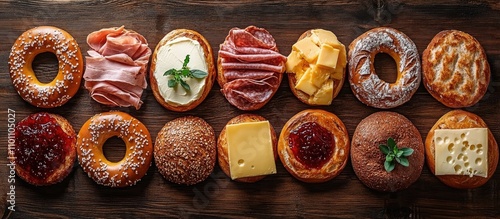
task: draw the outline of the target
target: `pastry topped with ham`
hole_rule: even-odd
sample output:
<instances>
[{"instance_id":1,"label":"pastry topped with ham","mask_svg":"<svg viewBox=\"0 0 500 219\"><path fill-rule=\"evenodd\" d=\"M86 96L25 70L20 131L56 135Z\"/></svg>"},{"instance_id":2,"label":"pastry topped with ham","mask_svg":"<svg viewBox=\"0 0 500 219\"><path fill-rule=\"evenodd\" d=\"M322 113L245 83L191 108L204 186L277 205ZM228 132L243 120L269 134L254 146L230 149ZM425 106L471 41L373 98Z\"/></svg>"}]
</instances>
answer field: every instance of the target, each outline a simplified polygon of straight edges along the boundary
<instances>
[{"instance_id":1,"label":"pastry topped with ham","mask_svg":"<svg viewBox=\"0 0 500 219\"><path fill-rule=\"evenodd\" d=\"M142 106L141 96L144 90L147 86L146 75L147 65L151 54L151 50L148 46L147 41L143 36L133 31L127 30L122 26L118 28L108 28L93 32L87 36L87 42L90 48L86 57L86 69L84 74L85 84L85 88L89 90L92 98L103 105L126 107L133 106L138 109Z\"/></svg>"},{"instance_id":2,"label":"pastry topped with ham","mask_svg":"<svg viewBox=\"0 0 500 219\"><path fill-rule=\"evenodd\" d=\"M218 60L218 75L217 80L222 89L221 90L228 102L241 110L257 110L264 106L272 97L277 90L281 82L285 68L286 57L279 53L275 40L267 30L253 26L250 26L244 29L235 28L231 29L223 44L220 45Z\"/></svg>"}]
</instances>

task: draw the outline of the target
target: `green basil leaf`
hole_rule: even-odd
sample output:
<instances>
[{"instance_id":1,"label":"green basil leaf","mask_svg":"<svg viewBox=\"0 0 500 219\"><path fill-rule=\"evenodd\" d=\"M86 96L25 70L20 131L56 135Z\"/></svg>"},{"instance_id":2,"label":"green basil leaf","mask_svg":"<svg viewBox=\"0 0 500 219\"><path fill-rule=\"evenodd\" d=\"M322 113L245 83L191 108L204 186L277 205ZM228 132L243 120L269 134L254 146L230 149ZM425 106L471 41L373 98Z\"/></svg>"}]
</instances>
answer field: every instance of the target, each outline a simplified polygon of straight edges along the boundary
<instances>
[{"instance_id":1,"label":"green basil leaf","mask_svg":"<svg viewBox=\"0 0 500 219\"><path fill-rule=\"evenodd\" d=\"M182 76L187 77L189 77L191 73L189 69L185 68L187 69L183 69L181 70Z\"/></svg>"},{"instance_id":2,"label":"green basil leaf","mask_svg":"<svg viewBox=\"0 0 500 219\"><path fill-rule=\"evenodd\" d=\"M399 163L404 166L407 167L409 166L409 162L407 158L405 157L401 157L403 158L399 158L398 164Z\"/></svg>"},{"instance_id":3,"label":"green basil leaf","mask_svg":"<svg viewBox=\"0 0 500 219\"><path fill-rule=\"evenodd\" d=\"M196 69L195 70L191 70L191 76L198 79L202 79L206 77L208 74L206 72Z\"/></svg>"},{"instance_id":4,"label":"green basil leaf","mask_svg":"<svg viewBox=\"0 0 500 219\"><path fill-rule=\"evenodd\" d=\"M177 81L173 79L169 79L171 80L168 80L168 87L172 88L176 86L177 82Z\"/></svg>"},{"instance_id":5,"label":"green basil leaf","mask_svg":"<svg viewBox=\"0 0 500 219\"><path fill-rule=\"evenodd\" d=\"M184 60L183 67L182 66L183 69L187 68L187 64L189 63L190 59L189 54L187 54Z\"/></svg>"},{"instance_id":6,"label":"green basil leaf","mask_svg":"<svg viewBox=\"0 0 500 219\"><path fill-rule=\"evenodd\" d=\"M380 149L382 153L386 155L390 153L390 149L385 145L379 145L379 149Z\"/></svg>"},{"instance_id":7,"label":"green basil leaf","mask_svg":"<svg viewBox=\"0 0 500 219\"><path fill-rule=\"evenodd\" d=\"M395 163L393 162L385 161L384 163L384 167L387 172L391 172L395 167Z\"/></svg>"},{"instance_id":8,"label":"green basil leaf","mask_svg":"<svg viewBox=\"0 0 500 219\"><path fill-rule=\"evenodd\" d=\"M407 157L405 156L410 156L414 151L414 149L410 148L401 148L400 150L404 152L403 155L403 156Z\"/></svg>"},{"instance_id":9,"label":"green basil leaf","mask_svg":"<svg viewBox=\"0 0 500 219\"><path fill-rule=\"evenodd\" d=\"M183 88L188 91L190 91L190 87L189 84L187 84L184 80L180 80L180 83Z\"/></svg>"},{"instance_id":10,"label":"green basil leaf","mask_svg":"<svg viewBox=\"0 0 500 219\"><path fill-rule=\"evenodd\" d=\"M176 70L172 68L172 69L167 70L163 75L165 76L170 75L174 75L176 71Z\"/></svg>"},{"instance_id":11,"label":"green basil leaf","mask_svg":"<svg viewBox=\"0 0 500 219\"><path fill-rule=\"evenodd\" d=\"M394 154L388 154L386 157L386 161L392 162L394 159Z\"/></svg>"},{"instance_id":12,"label":"green basil leaf","mask_svg":"<svg viewBox=\"0 0 500 219\"><path fill-rule=\"evenodd\" d=\"M397 147L396 148L396 143L394 139L392 138L388 138L387 143L388 147L392 150L394 151Z\"/></svg>"},{"instance_id":13,"label":"green basil leaf","mask_svg":"<svg viewBox=\"0 0 500 219\"><path fill-rule=\"evenodd\" d=\"M398 150L397 154L396 152L396 157L401 157L404 153L404 151L400 150Z\"/></svg>"}]
</instances>

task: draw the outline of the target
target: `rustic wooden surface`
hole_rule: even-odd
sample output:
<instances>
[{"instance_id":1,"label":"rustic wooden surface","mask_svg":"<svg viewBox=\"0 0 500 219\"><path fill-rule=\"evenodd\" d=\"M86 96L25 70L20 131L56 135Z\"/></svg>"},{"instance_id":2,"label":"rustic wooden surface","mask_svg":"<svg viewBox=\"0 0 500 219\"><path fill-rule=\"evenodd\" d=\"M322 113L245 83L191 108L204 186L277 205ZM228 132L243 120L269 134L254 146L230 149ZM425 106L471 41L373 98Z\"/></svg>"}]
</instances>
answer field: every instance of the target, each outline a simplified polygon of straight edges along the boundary
<instances>
[{"instance_id":1,"label":"rustic wooden surface","mask_svg":"<svg viewBox=\"0 0 500 219\"><path fill-rule=\"evenodd\" d=\"M500 4L497 0L468 2L447 0L427 1L372 0L358 1L256 1L244 0L228 2L222 1L130 1L126 0L108 1L10 1L0 0L0 100L1 157L6 158L7 136L6 132L7 108L15 110L17 121L34 112L44 111L23 101L14 90L8 72L7 60L10 48L17 37L29 28L41 25L52 25L65 29L77 39L83 51L87 51L86 36L91 32L103 28L123 25L144 35L153 49L164 35L176 27L196 30L206 37L215 53L231 27L254 25L266 28L275 38L282 54L288 55L292 45L301 33L311 28L331 29L346 46L357 36L374 27L387 26L401 30L414 40L421 54L435 34L444 29L459 29L476 37L485 49L491 66L492 79L487 93L477 105L466 109L479 115L486 121L496 138L500 140L500 31ZM278 173L253 184L244 184L231 181L217 166L212 175L205 182L192 186L179 186L164 180L153 165L140 183L132 188L113 189L97 185L76 164L73 172L62 183L48 187L34 187L16 178L16 211L11 214L11 218L94 217L116 217L131 218L154 217L307 217L388 218L466 217L500 218L500 167L485 186L470 190L455 190L444 185L425 167L419 180L408 189L394 193L381 193L368 189L358 180L349 162L341 174L330 182L319 184L304 184L293 178L278 161ZM311 107L303 104L292 95L285 78L273 99L263 108L255 112L270 120L278 133L289 118L303 109L320 108L333 112L343 120L351 136L360 120L379 110L365 106L355 98L347 83L331 106ZM191 112L175 113L164 109L155 100L149 87L143 95L144 104L140 110L129 108L117 108L136 117L146 124L154 139L163 125L174 118L189 115L200 116L213 126L217 136L229 119L243 113L230 105L219 91L220 87L216 84L204 102ZM432 98L421 85L418 91L409 102L392 110L405 115L415 124L424 139L435 120L450 110ZM96 113L118 109L103 106L92 100L83 85L76 96L64 106L46 111L63 115L78 131L86 120ZM55 75L55 62L52 56L43 55L34 65L40 78L47 81ZM389 57L380 55L375 66L384 79L395 80L395 64ZM106 151L115 161L124 153L119 140L115 139L107 142ZM0 171L4 173L8 170L3 164ZM7 179L2 178L2 192Z\"/></svg>"}]
</instances>

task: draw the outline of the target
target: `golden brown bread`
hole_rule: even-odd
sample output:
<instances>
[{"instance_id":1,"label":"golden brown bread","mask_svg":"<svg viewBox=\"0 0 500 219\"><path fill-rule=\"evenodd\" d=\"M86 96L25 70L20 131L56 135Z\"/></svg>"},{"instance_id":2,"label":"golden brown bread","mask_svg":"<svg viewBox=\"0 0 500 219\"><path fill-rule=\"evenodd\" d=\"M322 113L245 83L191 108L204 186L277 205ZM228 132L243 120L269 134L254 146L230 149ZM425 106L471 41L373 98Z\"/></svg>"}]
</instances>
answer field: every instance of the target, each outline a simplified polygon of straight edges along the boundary
<instances>
[{"instance_id":1,"label":"golden brown bread","mask_svg":"<svg viewBox=\"0 0 500 219\"><path fill-rule=\"evenodd\" d=\"M154 146L154 153L155 163L162 176L169 181L177 184L192 185L204 181L213 171L216 159L216 142L214 130L206 121L198 117L190 116L178 118L166 123L157 135L156 142Z\"/></svg>"},{"instance_id":2,"label":"golden brown bread","mask_svg":"<svg viewBox=\"0 0 500 219\"><path fill-rule=\"evenodd\" d=\"M23 123L29 119L35 118L39 119L41 115L47 115L57 123L70 141L70 144L67 148L62 145L61 151L55 151L59 149L50 150L50 152L55 154L58 153L65 157L60 163L50 163L50 165L58 165L55 167L50 166L49 168L54 168L50 174L46 175L44 180L37 176L34 176L31 170L23 168L23 166L18 164L23 161L24 163L33 162L31 159L38 159L34 157L39 157L32 154L27 157L25 161L18 153L22 153L27 155L23 152L16 151L16 157L9 157L10 161L14 160L16 163L16 172L19 177L32 185L41 186L51 185L60 182L70 174L72 170L77 157L76 144L76 139L77 137L75 132L68 120L59 115L48 113L42 113L33 114L19 122L16 128L20 127L22 122ZM42 152L48 153L49 149L46 149ZM16 144L20 143L20 139L17 139ZM37 133L40 131L32 131L32 133ZM59 135L57 132L53 135ZM43 142L47 140L39 140ZM55 162L55 159L51 161ZM61 144L65 143L59 142Z\"/></svg>"},{"instance_id":3,"label":"golden brown bread","mask_svg":"<svg viewBox=\"0 0 500 219\"><path fill-rule=\"evenodd\" d=\"M302 91L295 88L297 81L296 75L292 73L288 73L288 79L290 88L292 92L300 101L304 103L312 106L317 105L309 102L310 95L309 95ZM344 75L340 81L336 80L334 80L333 91L332 99L334 99L339 93L344 83L345 79L345 74L346 68L344 68L343 73L344 71L343 76ZM299 41L303 39L312 35L312 30L314 29L310 29L305 32L301 35L297 41Z\"/></svg>"},{"instance_id":4,"label":"golden brown bread","mask_svg":"<svg viewBox=\"0 0 500 219\"><path fill-rule=\"evenodd\" d=\"M216 71L214 63L212 48L209 43L202 35L197 32L193 30L183 29L175 29L170 32L158 43L152 56L149 76L151 82L151 86L155 99L164 107L170 110L180 112L184 112L193 109L203 102L204 99L206 98L212 87L216 76ZM166 43L180 37L186 37L198 41L203 49L204 53L205 61L208 68L205 85L201 95L198 99L191 103L186 105L175 105L167 103L161 95L159 91L158 83L154 75L156 69L156 65L158 61L157 53L161 47L165 45ZM167 59L162 61L168 61Z\"/></svg>"},{"instance_id":5,"label":"golden brown bread","mask_svg":"<svg viewBox=\"0 0 500 219\"><path fill-rule=\"evenodd\" d=\"M228 147L226 135L226 127L224 127L219 136L217 143L217 150L218 162L220 167L227 176L231 177L230 167L229 166ZM266 119L258 115L252 114L243 114L229 120L226 125L236 124L246 122L250 122L265 121ZM274 129L270 123L270 128L271 138L275 160L277 159L277 137ZM239 178L234 180L240 182L251 183L256 182L266 177L264 176L259 176Z\"/></svg>"},{"instance_id":6,"label":"golden brown bread","mask_svg":"<svg viewBox=\"0 0 500 219\"><path fill-rule=\"evenodd\" d=\"M62 106L74 96L80 87L84 67L83 60L80 48L77 42L70 34L63 30L56 27L48 26L39 26L26 31L17 39L12 47L9 59L9 71L15 89L22 98L34 106L42 108L52 108ZM37 78L35 73L32 68L32 63L36 56L47 51L57 56L59 69L54 79L48 83L41 83ZM35 36L44 36L42 37L33 37Z\"/></svg>"},{"instance_id":7,"label":"golden brown bread","mask_svg":"<svg viewBox=\"0 0 500 219\"><path fill-rule=\"evenodd\" d=\"M298 113L288 120L281 132L278 143L278 154L282 163L289 173L299 180L308 183L319 183L328 181L339 175L346 165L349 155L350 148L349 135L342 121L335 115L327 111L316 109L308 109ZM290 137L291 133L297 130L305 123L315 123L328 131L328 132L333 138L331 146L333 147L331 157L327 160L318 168L314 167L312 168L300 161L297 156L291 148L290 141ZM328 155L320 155L324 157L328 157ZM313 136L308 136L305 138L312 137Z\"/></svg>"},{"instance_id":8,"label":"golden brown bread","mask_svg":"<svg viewBox=\"0 0 500 219\"><path fill-rule=\"evenodd\" d=\"M113 187L120 187L133 186L142 179L151 165L153 154L153 144L150 133L145 125L140 121L127 113L118 111L111 111L97 114L88 119L82 126L78 134L77 145L77 150L79 163L85 173L97 183L101 185ZM113 137L117 137L122 140L126 149L125 154L121 160L116 162L109 161L104 154L103 147L107 139Z\"/></svg>"},{"instance_id":9,"label":"golden brown bread","mask_svg":"<svg viewBox=\"0 0 500 219\"><path fill-rule=\"evenodd\" d=\"M420 85L421 77L421 68L420 57L416 46L412 40L403 33L395 29L386 27L380 27L369 30L358 37L349 45L348 59L349 73L349 80L351 89L356 97L363 103L369 106L382 109L394 108L403 104L409 101ZM394 60L397 66L398 75L396 80L393 84L380 79L375 72L374 64L375 56L379 53L385 53L391 56Z\"/></svg>"},{"instance_id":10,"label":"golden brown bread","mask_svg":"<svg viewBox=\"0 0 500 219\"><path fill-rule=\"evenodd\" d=\"M477 128L488 128L485 122L477 115L463 110L452 110L441 117L434 125L428 133L425 143L427 165L433 174L435 173L435 153L434 134L436 129L454 129ZM487 177L475 176L471 177L468 175L436 175L437 178L445 184L451 187L462 189L467 189L480 187L488 181L494 175L498 163L499 155L499 151L497 143L491 131L488 129L488 172Z\"/></svg>"},{"instance_id":11,"label":"golden brown bread","mask_svg":"<svg viewBox=\"0 0 500 219\"><path fill-rule=\"evenodd\" d=\"M419 178L424 164L424 147L422 139L418 130L412 123L412 122L402 115L394 112L385 111L382 111L371 114L360 122L357 127L352 138L351 151L351 162L355 173L363 184L370 188L381 191L388 192L393 192L407 188ZM393 138L399 148L407 147L414 150L413 154L407 157L409 164L408 168L397 163L392 172L387 172L384 168L385 155L379 150L379 145L387 143L388 138Z\"/></svg>"},{"instance_id":12,"label":"golden brown bread","mask_svg":"<svg viewBox=\"0 0 500 219\"><path fill-rule=\"evenodd\" d=\"M425 87L432 96L440 102L448 107L455 108L469 107L477 103L485 95L490 79L490 69L485 52L479 42L472 36L459 30L445 30L438 33L431 41L423 53L422 59L423 65L423 82Z\"/></svg>"}]
</instances>

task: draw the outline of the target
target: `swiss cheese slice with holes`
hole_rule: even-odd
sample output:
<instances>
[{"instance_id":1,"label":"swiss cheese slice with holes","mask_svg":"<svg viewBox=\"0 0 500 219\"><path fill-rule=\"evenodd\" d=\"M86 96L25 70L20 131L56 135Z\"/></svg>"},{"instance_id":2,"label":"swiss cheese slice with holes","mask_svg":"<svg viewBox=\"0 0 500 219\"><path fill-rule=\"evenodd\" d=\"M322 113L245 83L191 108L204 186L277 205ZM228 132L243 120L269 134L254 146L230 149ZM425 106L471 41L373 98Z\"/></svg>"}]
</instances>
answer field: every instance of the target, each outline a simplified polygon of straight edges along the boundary
<instances>
[{"instance_id":1,"label":"swiss cheese slice with holes","mask_svg":"<svg viewBox=\"0 0 500 219\"><path fill-rule=\"evenodd\" d=\"M434 134L435 150L435 175L463 175L487 177L488 171L488 128L471 128L469 129L437 129Z\"/></svg>"}]
</instances>

